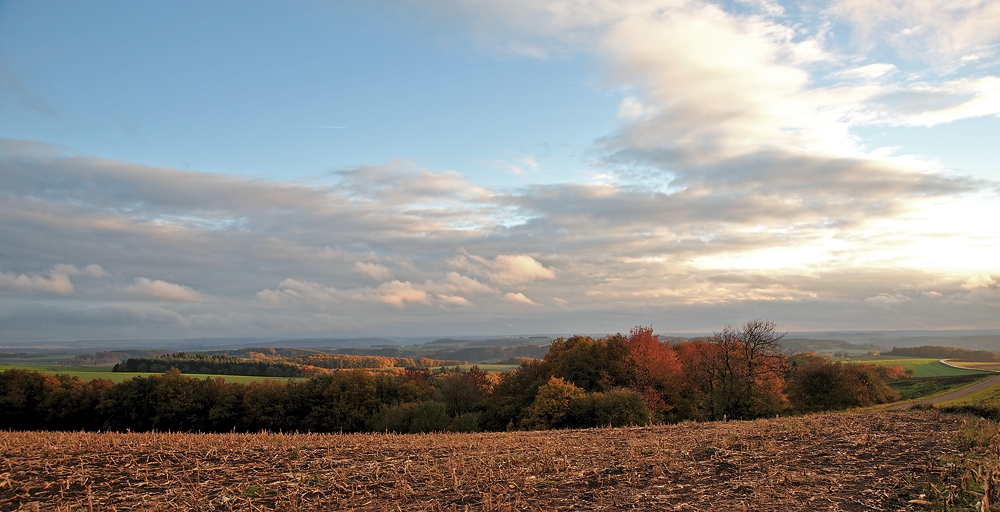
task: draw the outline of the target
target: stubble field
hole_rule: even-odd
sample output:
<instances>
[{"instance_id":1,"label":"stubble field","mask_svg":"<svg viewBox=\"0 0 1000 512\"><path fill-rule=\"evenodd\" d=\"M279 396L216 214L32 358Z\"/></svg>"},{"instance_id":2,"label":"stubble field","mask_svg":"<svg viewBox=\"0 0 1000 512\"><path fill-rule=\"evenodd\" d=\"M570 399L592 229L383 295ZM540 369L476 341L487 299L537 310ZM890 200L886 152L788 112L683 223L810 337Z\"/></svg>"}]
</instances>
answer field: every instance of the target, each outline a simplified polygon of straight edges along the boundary
<instances>
[{"instance_id":1,"label":"stubble field","mask_svg":"<svg viewBox=\"0 0 1000 512\"><path fill-rule=\"evenodd\" d=\"M478 434L438 434L416 435L368 434L333 435L243 434L203 435L160 433L0 433L0 510L417 510L723 510L894 510L926 508L918 503L931 488L942 492L925 500L942 500L961 491L947 482L961 478L963 449L958 440L964 418L927 411L834 414L742 422L669 425L644 428Z\"/></svg>"}]
</instances>

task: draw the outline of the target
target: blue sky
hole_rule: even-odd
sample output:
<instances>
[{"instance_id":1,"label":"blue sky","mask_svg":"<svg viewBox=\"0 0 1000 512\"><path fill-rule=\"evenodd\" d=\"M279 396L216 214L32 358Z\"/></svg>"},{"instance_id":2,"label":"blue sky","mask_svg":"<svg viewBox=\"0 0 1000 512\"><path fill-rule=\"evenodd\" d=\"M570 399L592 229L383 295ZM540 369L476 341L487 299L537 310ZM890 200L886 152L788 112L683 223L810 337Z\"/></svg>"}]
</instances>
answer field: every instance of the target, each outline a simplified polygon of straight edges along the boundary
<instances>
[{"instance_id":1,"label":"blue sky","mask_svg":"<svg viewBox=\"0 0 1000 512\"><path fill-rule=\"evenodd\" d=\"M154 337L424 335L608 332L645 324L667 332L709 330L765 316L792 330L1000 328L1000 200L1000 5L990 1L869 3L856 0L820 2L637 0L295 2L278 0L242 2L0 2L0 315L0 340Z\"/></svg>"},{"instance_id":2,"label":"blue sky","mask_svg":"<svg viewBox=\"0 0 1000 512\"><path fill-rule=\"evenodd\" d=\"M620 92L600 85L600 73L588 55L569 55L543 60L496 54L477 47L469 34L440 37L432 23L415 24L389 9L349 3L263 2L134 4L129 2L57 3L7 2L0 19L6 71L19 85L3 101L5 136L62 144L76 151L153 165L284 179L307 178L345 167L406 157L432 169L461 169L481 182L509 183L512 167L529 155L547 166L541 180L570 179L585 161L591 141L615 128Z\"/></svg>"}]
</instances>

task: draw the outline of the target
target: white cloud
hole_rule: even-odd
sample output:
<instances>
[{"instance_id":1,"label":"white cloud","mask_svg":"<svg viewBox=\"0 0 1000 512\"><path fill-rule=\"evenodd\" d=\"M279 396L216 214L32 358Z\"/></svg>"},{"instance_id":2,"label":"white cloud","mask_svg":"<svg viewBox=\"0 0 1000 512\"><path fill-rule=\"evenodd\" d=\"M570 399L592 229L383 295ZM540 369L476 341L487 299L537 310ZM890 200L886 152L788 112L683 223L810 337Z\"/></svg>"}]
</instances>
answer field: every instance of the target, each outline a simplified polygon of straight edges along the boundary
<instances>
[{"instance_id":1,"label":"white cloud","mask_svg":"<svg viewBox=\"0 0 1000 512\"><path fill-rule=\"evenodd\" d=\"M637 98L633 96L627 96L622 101L618 111L617 116L624 119L633 120L639 119L644 117L649 113L649 109Z\"/></svg>"},{"instance_id":2,"label":"white cloud","mask_svg":"<svg viewBox=\"0 0 1000 512\"><path fill-rule=\"evenodd\" d=\"M539 262L530 256L521 254L522 255L499 255L495 257L491 265L492 271L488 274L490 279L498 284L507 285L527 283L539 279L555 279L554 271L545 267Z\"/></svg>"},{"instance_id":3,"label":"white cloud","mask_svg":"<svg viewBox=\"0 0 1000 512\"><path fill-rule=\"evenodd\" d=\"M503 296L504 300L515 303L530 305L534 306L539 305L527 297L521 292L516 293L505 293Z\"/></svg>"},{"instance_id":4,"label":"white cloud","mask_svg":"<svg viewBox=\"0 0 1000 512\"><path fill-rule=\"evenodd\" d=\"M394 281L383 283L374 289L368 288L352 292L354 296L362 300L378 302L390 305L398 309L404 309L407 303L422 303L426 304L429 302L427 293L408 281L392 280Z\"/></svg>"},{"instance_id":5,"label":"white cloud","mask_svg":"<svg viewBox=\"0 0 1000 512\"><path fill-rule=\"evenodd\" d=\"M473 278L468 277L452 271L447 273L444 279L439 282L429 280L425 283L424 288L432 293L456 294L457 293L466 294L489 293L494 293L497 291Z\"/></svg>"},{"instance_id":6,"label":"white cloud","mask_svg":"<svg viewBox=\"0 0 1000 512\"><path fill-rule=\"evenodd\" d=\"M382 281L390 279L393 277L392 272L386 267L380 264L375 263L355 262L355 269L359 272L370 277L375 280Z\"/></svg>"},{"instance_id":7,"label":"white cloud","mask_svg":"<svg viewBox=\"0 0 1000 512\"><path fill-rule=\"evenodd\" d=\"M436 297L441 303L445 305L458 306L470 306L474 305L466 298L459 296L438 294Z\"/></svg>"},{"instance_id":8,"label":"white cloud","mask_svg":"<svg viewBox=\"0 0 1000 512\"><path fill-rule=\"evenodd\" d=\"M202 299L202 295L197 291L187 286L171 283L161 280L152 280L144 278L136 278L133 283L125 288L127 292L141 295L156 299L181 302L196 302Z\"/></svg>"},{"instance_id":9,"label":"white cloud","mask_svg":"<svg viewBox=\"0 0 1000 512\"><path fill-rule=\"evenodd\" d=\"M966 118L1000 114L1000 77L988 76L977 78L966 78L945 82L939 85L915 87L895 95L899 102L901 124L921 126L932 126Z\"/></svg>"},{"instance_id":10,"label":"white cloud","mask_svg":"<svg viewBox=\"0 0 1000 512\"><path fill-rule=\"evenodd\" d=\"M8 290L24 292L45 292L66 295L74 293L75 289L73 284L69 278L71 276L81 276L97 278L104 277L108 275L99 265L92 264L81 269L73 265L65 264L57 264L44 273L17 274L6 272L0 272L0 290Z\"/></svg>"},{"instance_id":11,"label":"white cloud","mask_svg":"<svg viewBox=\"0 0 1000 512\"><path fill-rule=\"evenodd\" d=\"M988 48L1000 38L1000 4L991 0L929 0L872 2L864 0L838 0L834 5L852 25L864 44L874 41L887 43L907 57L934 60L940 60L964 54L971 50Z\"/></svg>"},{"instance_id":12,"label":"white cloud","mask_svg":"<svg viewBox=\"0 0 1000 512\"><path fill-rule=\"evenodd\" d=\"M991 288L1000 289L1000 276L996 276L986 273L980 273L968 277L961 286L963 289L972 290L979 288Z\"/></svg>"},{"instance_id":13,"label":"white cloud","mask_svg":"<svg viewBox=\"0 0 1000 512\"><path fill-rule=\"evenodd\" d=\"M898 72L898 68L894 64L886 63L874 63L852 68L845 69L837 73L837 76L857 80L861 80L869 82L890 76Z\"/></svg>"},{"instance_id":14,"label":"white cloud","mask_svg":"<svg viewBox=\"0 0 1000 512\"><path fill-rule=\"evenodd\" d=\"M48 275L30 274L26 274L0 273L0 289L28 292L46 292L66 295L74 292L74 287L66 274L52 273Z\"/></svg>"}]
</instances>

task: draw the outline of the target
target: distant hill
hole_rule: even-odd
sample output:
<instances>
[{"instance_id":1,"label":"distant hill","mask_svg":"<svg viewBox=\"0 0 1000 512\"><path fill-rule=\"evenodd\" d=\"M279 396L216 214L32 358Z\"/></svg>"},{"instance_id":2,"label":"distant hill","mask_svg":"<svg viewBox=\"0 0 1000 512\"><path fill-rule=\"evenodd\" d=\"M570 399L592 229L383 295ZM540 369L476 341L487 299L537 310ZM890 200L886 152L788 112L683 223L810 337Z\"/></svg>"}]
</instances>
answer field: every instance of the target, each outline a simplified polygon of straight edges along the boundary
<instances>
[{"instance_id":1,"label":"distant hill","mask_svg":"<svg viewBox=\"0 0 1000 512\"><path fill-rule=\"evenodd\" d=\"M956 359L964 361L989 362L1000 361L1000 353L986 350L974 350L954 347L934 346L922 346L918 347L909 347L903 348L895 347L890 351L885 353L885 355L932 358L943 359Z\"/></svg>"},{"instance_id":2,"label":"distant hill","mask_svg":"<svg viewBox=\"0 0 1000 512\"><path fill-rule=\"evenodd\" d=\"M447 338L431 341L420 346L426 348L443 346L456 347L499 347L536 346L549 346L554 338L546 336L533 336L531 337L513 337L478 339L459 339Z\"/></svg>"},{"instance_id":3,"label":"distant hill","mask_svg":"<svg viewBox=\"0 0 1000 512\"><path fill-rule=\"evenodd\" d=\"M99 351L92 354L82 354L74 356L70 363L73 365L100 365L117 364L131 358L144 357L152 357L169 354L171 351L163 350L152 350L131 349L120 351Z\"/></svg>"},{"instance_id":4,"label":"distant hill","mask_svg":"<svg viewBox=\"0 0 1000 512\"><path fill-rule=\"evenodd\" d=\"M850 355L857 355L864 354L871 350L880 350L879 346L868 344L859 345L842 340L827 339L791 338L787 337L781 341L783 348L788 352L793 354L807 352L812 352L818 354L823 354L846 353Z\"/></svg>"},{"instance_id":5,"label":"distant hill","mask_svg":"<svg viewBox=\"0 0 1000 512\"><path fill-rule=\"evenodd\" d=\"M1000 350L1000 335L979 335L957 336L934 335L928 336L907 337L891 340L893 346L900 347L943 346L960 348L974 350L981 350L996 351Z\"/></svg>"}]
</instances>

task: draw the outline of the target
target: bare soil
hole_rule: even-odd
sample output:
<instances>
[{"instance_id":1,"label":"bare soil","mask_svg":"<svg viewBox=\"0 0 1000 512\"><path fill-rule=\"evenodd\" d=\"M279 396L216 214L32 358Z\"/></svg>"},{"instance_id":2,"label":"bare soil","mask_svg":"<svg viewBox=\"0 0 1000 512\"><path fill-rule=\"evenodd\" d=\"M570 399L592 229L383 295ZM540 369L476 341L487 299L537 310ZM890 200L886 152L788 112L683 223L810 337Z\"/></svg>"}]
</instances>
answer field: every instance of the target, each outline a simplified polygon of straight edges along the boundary
<instances>
[{"instance_id":1,"label":"bare soil","mask_svg":"<svg viewBox=\"0 0 1000 512\"><path fill-rule=\"evenodd\" d=\"M835 414L729 423L690 423L642 428L467 434L392 435L388 434L315 435L264 434L78 433L0 432L0 510L569 510L914 510L922 507L909 501L921 498L941 461L961 455L957 437L963 418L925 411Z\"/></svg>"}]
</instances>

